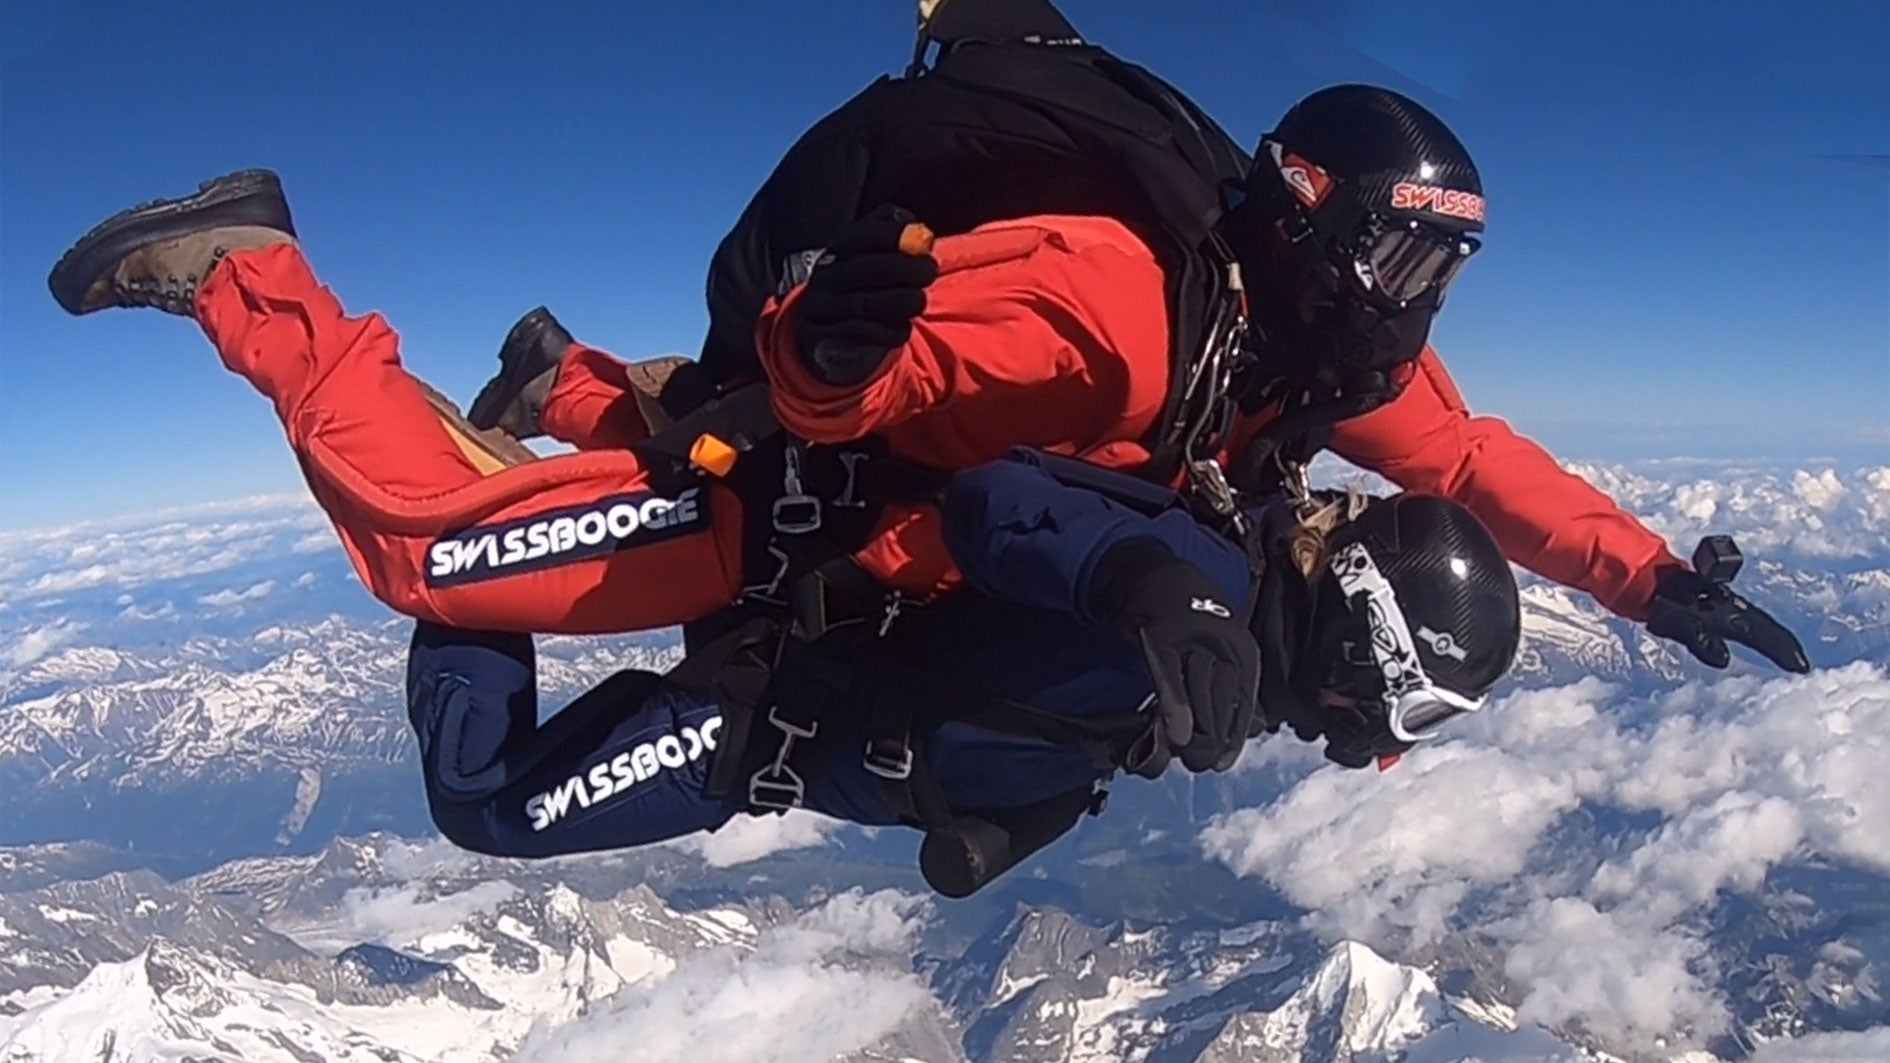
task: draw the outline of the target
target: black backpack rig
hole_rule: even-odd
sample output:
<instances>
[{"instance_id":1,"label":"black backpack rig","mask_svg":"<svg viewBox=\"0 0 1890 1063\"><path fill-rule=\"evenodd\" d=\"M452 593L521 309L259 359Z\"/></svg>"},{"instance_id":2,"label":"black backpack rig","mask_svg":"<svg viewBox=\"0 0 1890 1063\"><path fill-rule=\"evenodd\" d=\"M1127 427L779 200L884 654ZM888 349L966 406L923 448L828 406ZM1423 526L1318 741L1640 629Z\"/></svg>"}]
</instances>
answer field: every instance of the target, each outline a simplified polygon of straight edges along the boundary
<instances>
[{"instance_id":1,"label":"black backpack rig","mask_svg":"<svg viewBox=\"0 0 1890 1063\"><path fill-rule=\"evenodd\" d=\"M748 586L736 610L686 631L689 657L671 676L680 683L713 687L725 704L725 737L711 781L711 793L726 794L746 776L751 809L781 811L799 805L804 786L792 763L826 762L833 752L813 753L824 706L843 690L872 704L872 735L864 759L904 821L928 831L921 863L929 883L948 896L964 896L1062 833L1101 800L1086 789L1030 809L969 814L946 808L923 770L923 724L948 719L1007 734L1075 745L1109 766L1123 766L1148 737L1149 717L1076 721L956 688L949 678L923 674L908 602L886 592L852 562L887 504L935 501L950 473L889 459L877 442L818 447L790 437L774 418L753 343L757 316L789 271L846 225L885 203L906 207L940 236L961 233L990 221L1044 214L1106 215L1127 225L1153 250L1164 270L1171 333L1170 382L1162 413L1144 441L1152 456L1137 481L1056 458L1052 470L1149 510L1184 504L1238 538L1247 535L1235 497L1215 460L1236 414L1230 388L1246 324L1240 271L1216 229L1228 184L1242 182L1251 159L1221 127L1161 77L1084 41L1048 0L941 0L921 27L912 65L902 77L882 77L810 128L786 153L712 257L707 293L711 322L699 369L719 394L636 448L660 480L724 476L745 503ZM872 653L850 652L859 639L879 640Z\"/></svg>"}]
</instances>

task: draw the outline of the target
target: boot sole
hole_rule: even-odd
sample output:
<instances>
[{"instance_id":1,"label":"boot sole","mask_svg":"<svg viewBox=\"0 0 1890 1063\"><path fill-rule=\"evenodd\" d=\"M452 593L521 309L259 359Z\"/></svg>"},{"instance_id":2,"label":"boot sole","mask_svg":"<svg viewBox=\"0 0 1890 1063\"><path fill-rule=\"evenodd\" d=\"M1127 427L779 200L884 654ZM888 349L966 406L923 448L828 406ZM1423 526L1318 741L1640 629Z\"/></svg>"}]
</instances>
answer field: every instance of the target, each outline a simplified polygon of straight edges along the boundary
<instances>
[{"instance_id":1,"label":"boot sole","mask_svg":"<svg viewBox=\"0 0 1890 1063\"><path fill-rule=\"evenodd\" d=\"M204 181L194 195L153 201L123 210L97 225L65 252L48 275L48 285L55 299L66 312L79 316L85 295L95 283L128 254L151 244L207 229L235 226L260 226L296 235L278 176L268 170L245 170Z\"/></svg>"},{"instance_id":2,"label":"boot sole","mask_svg":"<svg viewBox=\"0 0 1890 1063\"><path fill-rule=\"evenodd\" d=\"M476 396L465 414L468 422L482 430L493 430L512 401L534 379L547 368L556 366L535 365L532 360L545 333L551 330L565 331L546 306L540 306L524 314L509 330L499 350L500 371Z\"/></svg>"}]
</instances>

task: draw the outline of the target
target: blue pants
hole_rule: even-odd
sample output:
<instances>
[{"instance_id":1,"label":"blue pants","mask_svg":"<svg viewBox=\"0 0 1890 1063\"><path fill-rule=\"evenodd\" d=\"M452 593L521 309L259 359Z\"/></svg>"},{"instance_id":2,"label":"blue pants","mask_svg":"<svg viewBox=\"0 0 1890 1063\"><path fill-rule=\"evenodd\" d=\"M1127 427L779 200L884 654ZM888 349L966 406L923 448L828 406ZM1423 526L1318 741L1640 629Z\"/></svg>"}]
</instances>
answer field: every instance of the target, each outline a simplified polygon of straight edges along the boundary
<instances>
[{"instance_id":1,"label":"blue pants","mask_svg":"<svg viewBox=\"0 0 1890 1063\"><path fill-rule=\"evenodd\" d=\"M529 857L635 846L718 827L739 810L737 804L707 798L709 763L721 731L722 708L704 696L672 687L658 673L619 671L540 726L538 719L533 643L529 635L463 631L421 621L413 637L408 666L409 717L418 736L430 812L443 835L462 848L495 855Z\"/></svg>"}]
</instances>

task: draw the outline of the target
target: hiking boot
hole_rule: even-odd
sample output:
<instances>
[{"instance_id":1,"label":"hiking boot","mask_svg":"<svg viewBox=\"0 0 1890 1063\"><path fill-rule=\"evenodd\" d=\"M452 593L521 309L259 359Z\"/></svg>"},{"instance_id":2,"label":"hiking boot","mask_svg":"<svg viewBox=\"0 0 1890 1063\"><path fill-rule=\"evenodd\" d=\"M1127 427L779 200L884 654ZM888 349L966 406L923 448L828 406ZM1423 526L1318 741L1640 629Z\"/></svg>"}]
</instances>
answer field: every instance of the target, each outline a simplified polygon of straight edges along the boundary
<instances>
[{"instance_id":1,"label":"hiking boot","mask_svg":"<svg viewBox=\"0 0 1890 1063\"><path fill-rule=\"evenodd\" d=\"M294 228L278 177L267 170L246 170L203 182L194 196L158 200L120 212L95 227L63 255L47 279L53 296L66 311L77 316L110 307L152 307L183 316L193 316L196 293L219 261L230 251L294 242Z\"/></svg>"},{"instance_id":2,"label":"hiking boot","mask_svg":"<svg viewBox=\"0 0 1890 1063\"><path fill-rule=\"evenodd\" d=\"M536 307L520 318L509 331L499 351L500 371L480 390L467 411L467 420L482 431L496 428L521 441L543 435L540 418L564 354L575 341L545 306Z\"/></svg>"}]
</instances>

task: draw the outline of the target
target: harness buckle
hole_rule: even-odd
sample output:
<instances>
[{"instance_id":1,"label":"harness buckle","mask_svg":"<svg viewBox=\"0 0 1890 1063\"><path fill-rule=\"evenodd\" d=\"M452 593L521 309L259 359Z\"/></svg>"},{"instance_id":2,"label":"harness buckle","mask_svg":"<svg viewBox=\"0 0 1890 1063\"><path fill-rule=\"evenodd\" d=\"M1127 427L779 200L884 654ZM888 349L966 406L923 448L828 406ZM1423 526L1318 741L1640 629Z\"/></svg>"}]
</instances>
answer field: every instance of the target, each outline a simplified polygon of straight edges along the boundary
<instances>
[{"instance_id":1,"label":"harness buckle","mask_svg":"<svg viewBox=\"0 0 1890 1063\"><path fill-rule=\"evenodd\" d=\"M858 493L859 483L859 465L871 456L865 452L853 451L843 451L836 456L845 470L846 478L844 488L840 495L834 502L835 507L859 509L867 508L867 500Z\"/></svg>"},{"instance_id":2,"label":"harness buckle","mask_svg":"<svg viewBox=\"0 0 1890 1063\"><path fill-rule=\"evenodd\" d=\"M1240 512L1235 495L1218 462L1212 459L1194 459L1189 462L1191 478L1199 487L1201 493L1215 513L1223 517L1234 517Z\"/></svg>"},{"instance_id":3,"label":"harness buckle","mask_svg":"<svg viewBox=\"0 0 1890 1063\"><path fill-rule=\"evenodd\" d=\"M882 739L867 742L862 764L870 773L890 781L904 781L911 776L914 763L914 752L909 744L892 740Z\"/></svg>"},{"instance_id":4,"label":"harness buckle","mask_svg":"<svg viewBox=\"0 0 1890 1063\"><path fill-rule=\"evenodd\" d=\"M784 813L803 804L805 790L804 783L792 769L782 766L780 776L771 775L769 766L751 776L749 787L749 801L751 808Z\"/></svg>"},{"instance_id":5,"label":"harness buckle","mask_svg":"<svg viewBox=\"0 0 1890 1063\"><path fill-rule=\"evenodd\" d=\"M818 499L806 493L801 476L803 456L800 445L790 442L786 448L782 495L774 501L772 508L772 524L775 531L784 534L797 535L817 531L821 526L821 505Z\"/></svg>"},{"instance_id":6,"label":"harness buckle","mask_svg":"<svg viewBox=\"0 0 1890 1063\"><path fill-rule=\"evenodd\" d=\"M877 633L878 637L884 638L889 632L895 622L901 614L903 607L908 602L898 591L888 592L886 599L886 604Z\"/></svg>"},{"instance_id":7,"label":"harness buckle","mask_svg":"<svg viewBox=\"0 0 1890 1063\"><path fill-rule=\"evenodd\" d=\"M743 587L740 599L747 601L761 601L773 604L780 604L779 591L789 572L791 563L787 553L771 542L765 549L777 560L777 568L770 580L764 584L754 584Z\"/></svg>"},{"instance_id":8,"label":"harness buckle","mask_svg":"<svg viewBox=\"0 0 1890 1063\"><path fill-rule=\"evenodd\" d=\"M767 719L769 723L783 734L781 743L772 760L751 775L749 783L749 799L751 807L780 812L801 806L805 793L805 782L788 764L795 744L798 740L814 738L820 728L817 720L802 725L780 715L779 705L770 706Z\"/></svg>"},{"instance_id":9,"label":"harness buckle","mask_svg":"<svg viewBox=\"0 0 1890 1063\"><path fill-rule=\"evenodd\" d=\"M794 535L806 534L818 530L822 524L821 503L816 497L804 494L788 494L775 500L772 509L772 526L778 533Z\"/></svg>"}]
</instances>

